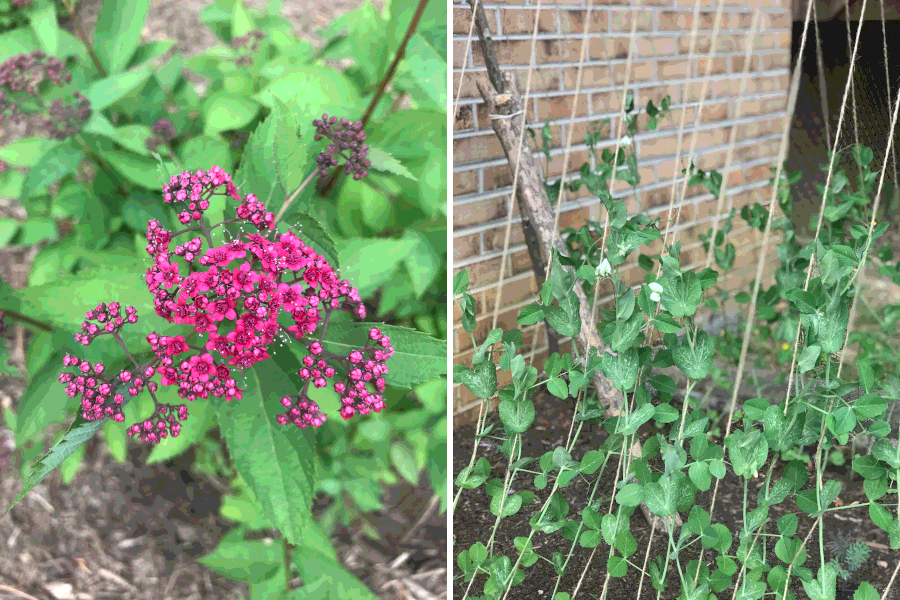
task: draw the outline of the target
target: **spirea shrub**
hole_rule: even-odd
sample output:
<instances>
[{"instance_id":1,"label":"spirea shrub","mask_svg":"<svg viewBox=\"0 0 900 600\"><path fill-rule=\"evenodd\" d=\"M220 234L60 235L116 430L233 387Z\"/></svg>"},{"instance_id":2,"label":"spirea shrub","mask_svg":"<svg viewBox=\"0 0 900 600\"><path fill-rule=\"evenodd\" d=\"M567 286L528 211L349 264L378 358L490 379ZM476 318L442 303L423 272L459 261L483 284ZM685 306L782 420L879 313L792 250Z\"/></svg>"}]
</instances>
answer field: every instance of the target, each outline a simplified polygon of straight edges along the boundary
<instances>
[{"instance_id":1,"label":"spirea shrub","mask_svg":"<svg viewBox=\"0 0 900 600\"><path fill-rule=\"evenodd\" d=\"M155 357L114 374L107 373L103 363L92 363L67 354L62 364L73 369L58 376L70 398L82 397L82 417L88 421L106 418L124 422L121 406L126 395L134 397L146 391L156 406L151 417L127 427L127 434L152 444L179 433L181 422L189 416L187 405L161 404L154 395L160 386L178 385L178 396L189 402L212 396L239 401L243 392L232 375L232 369L242 370L270 357L268 349L284 333L304 344L309 352L297 373L305 386L295 395L281 398L285 412L275 416L279 424L291 423L300 428L321 426L328 417L308 395L309 386L324 388L329 382L340 397L340 415L345 419L383 410L388 359L395 353L388 336L375 327L369 331L367 344L342 356L325 350L321 341L333 312L342 310L361 320L367 315L357 289L339 277L327 260L290 231L279 234L273 226L274 216L251 192L242 198L230 175L215 165L207 171L183 172L163 186L162 200L185 208L178 216L181 224L197 224L171 233L154 220L148 222L146 251L153 259L145 278L157 315L190 330L186 336L159 336L154 330L145 337ZM76 341L86 346L100 335L112 335L128 353L119 333L124 326L139 323L135 308L104 302L88 312ZM214 196L237 201L234 219L208 226L201 221ZM223 245L213 245L211 231L233 221L254 230ZM293 322L287 328L276 320L283 311ZM180 244L175 240L197 234ZM346 375L338 378L337 364Z\"/></svg>"}]
</instances>

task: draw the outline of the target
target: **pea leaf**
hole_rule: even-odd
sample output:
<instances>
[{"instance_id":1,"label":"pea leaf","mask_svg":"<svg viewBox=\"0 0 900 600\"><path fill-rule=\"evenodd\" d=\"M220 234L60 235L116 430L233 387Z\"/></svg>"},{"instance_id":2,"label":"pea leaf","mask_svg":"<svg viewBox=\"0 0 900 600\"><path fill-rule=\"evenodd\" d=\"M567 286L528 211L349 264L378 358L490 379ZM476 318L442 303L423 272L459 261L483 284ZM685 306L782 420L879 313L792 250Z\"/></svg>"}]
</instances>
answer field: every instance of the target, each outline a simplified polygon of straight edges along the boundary
<instances>
[{"instance_id":1,"label":"pea leaf","mask_svg":"<svg viewBox=\"0 0 900 600\"><path fill-rule=\"evenodd\" d=\"M711 337L704 331L699 331L692 347L686 342L672 348L672 355L676 365L691 379L698 380L705 378L709 372L714 354L714 347Z\"/></svg>"},{"instance_id":2,"label":"pea leaf","mask_svg":"<svg viewBox=\"0 0 900 600\"><path fill-rule=\"evenodd\" d=\"M535 416L535 409L534 404L530 400L520 401L504 400L499 407L499 415L508 433L512 434L523 433L530 427L534 420Z\"/></svg>"},{"instance_id":3,"label":"pea leaf","mask_svg":"<svg viewBox=\"0 0 900 600\"><path fill-rule=\"evenodd\" d=\"M693 315L702 300L702 291L700 281L694 272L685 272L681 277L668 280L663 282L663 292L660 298L666 310L670 312L673 317L678 318Z\"/></svg>"},{"instance_id":4,"label":"pea leaf","mask_svg":"<svg viewBox=\"0 0 900 600\"><path fill-rule=\"evenodd\" d=\"M604 373L612 382L615 388L626 392L631 391L634 386L636 380L638 369L638 355L635 349L631 348L620 353L615 356L609 353L604 354L602 358L601 369Z\"/></svg>"},{"instance_id":5,"label":"pea leaf","mask_svg":"<svg viewBox=\"0 0 900 600\"><path fill-rule=\"evenodd\" d=\"M812 345L805 347L798 360L798 368L800 373L804 373L814 368L817 361L821 353L822 348L817 344L812 344Z\"/></svg>"}]
</instances>

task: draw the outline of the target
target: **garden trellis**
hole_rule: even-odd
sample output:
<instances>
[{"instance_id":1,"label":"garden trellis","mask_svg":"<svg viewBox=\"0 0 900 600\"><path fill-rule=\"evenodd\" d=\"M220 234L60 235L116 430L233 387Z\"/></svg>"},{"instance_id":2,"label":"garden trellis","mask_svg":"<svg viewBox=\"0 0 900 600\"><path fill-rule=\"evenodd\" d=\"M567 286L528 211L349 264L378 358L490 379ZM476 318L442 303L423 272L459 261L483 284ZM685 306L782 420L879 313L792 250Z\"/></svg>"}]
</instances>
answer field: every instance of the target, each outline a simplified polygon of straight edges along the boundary
<instances>
[{"instance_id":1,"label":"garden trellis","mask_svg":"<svg viewBox=\"0 0 900 600\"><path fill-rule=\"evenodd\" d=\"M496 210L495 215L502 215L502 251L499 253L495 280L483 277L478 282L480 302L471 301L482 317L471 345L471 352L457 352L457 361L482 359L486 349L476 346L484 342L487 331L494 331L500 323L503 306L503 287L512 265L509 257L515 245L513 242L513 224L521 223L522 234L519 236L527 251L540 287L545 277L552 279L553 270L561 268L555 253L565 255L567 252L560 229L562 211L590 203L574 195L566 183L579 178L571 167L573 153L581 150L574 137L577 128L590 118L576 117L582 95L594 95L593 89L600 86L595 77L591 83L585 83L585 64L597 62L588 58L595 43L604 43L604 35L595 35L591 29L600 20L591 17L601 13L610 19L612 14L625 15L624 21L628 26L624 71L618 72L613 68L622 64L609 59L607 74L614 79L621 75L621 86L616 79L618 101L608 101L619 112L603 132L612 157L609 162L613 174L624 167L619 165L619 151L636 143L631 135L625 135L630 104L641 105L640 90L631 89L636 46L642 15L651 14L651 23L660 24L660 2L643 7L641 1L612 9L587 3L577 9L583 14L580 36L573 34L568 38L574 59L569 65L575 76L570 78L567 89L573 98L553 123L562 125L559 137L548 134L543 141L545 148L549 141L560 142L561 165L556 163L560 181L555 187L549 180L551 173L543 172L534 158L541 155L531 145L526 129L544 120L533 97L534 74L538 67L539 44L547 44L548 40L540 34L542 11L558 15L561 8L544 6L542 0L529 7L526 20L531 26L530 37L514 39L517 42L527 41L531 47L523 91L520 89L514 69L505 69L497 60L489 20L480 0L471 0L468 11L470 21L464 43L457 46L457 51L464 48L464 59L459 61L458 79L454 81L454 113L458 124L470 118L473 129L484 123L496 132L511 174L511 191L504 187L500 194L505 210ZM896 131L898 103L890 101L896 96L896 84L891 88L886 14L891 14L894 8L883 1L869 2L864 0L854 7L841 5L846 20L846 37L839 40L850 47L847 76L842 85L836 123L832 126L826 91L824 88L822 50L823 41L819 33L818 19L832 14L816 15L818 8L813 2L792 7L801 20L798 60L787 89L787 110L777 133L777 151L771 162L778 185L757 186L763 188L763 201L757 205L766 208L759 216L761 238L744 251L755 249L751 272L753 273L752 293L749 296L749 313L741 336L741 347L733 390L728 409L726 437L731 433L733 412L739 409L737 402L756 315L756 307L770 258L769 249L775 233L772 225L781 202L781 182L788 178L783 166L790 156L790 134L799 92L801 88L802 62L807 48L817 50L822 121L826 127L825 138L831 153L837 156L849 143L873 146L873 155L866 161L878 175L873 179L874 202L867 208L869 218L860 234L872 236L877 221L871 216L877 214L882 202L886 185L897 182L893 131ZM706 215L700 214L697 200L690 201L687 192L696 182L694 168L701 156L701 136L698 135L705 106L711 100L707 91L715 78L711 74L718 56L717 46L724 39L743 51L744 60L739 74L731 72L740 88L730 108L733 108L730 119L739 124L744 106L758 100L747 98L755 46L765 36L764 23L771 18L771 11L762 6L729 6L727 11L725 1L712 3L714 10L706 6L701 20L701 2L688 3L693 8L688 36L687 67L692 69L696 62L699 77L695 80L688 79L681 87L681 96L668 107L669 118L676 123L675 156L681 167L670 167L669 176L665 178L667 196L664 209L659 211L664 233L659 251L682 239L685 231L694 228L689 220L698 221ZM615 305L617 297L624 297L618 289L613 296L600 288L600 266L595 280L593 294L588 294L576 283L578 325L570 337L573 344L573 351L583 363L585 373L592 349L602 355L608 351L610 342L601 339L596 327L604 301ZM708 224L711 228L710 241L726 226L726 217L732 211L734 195L731 193L729 180L743 167L741 159L736 156L738 125L731 124L724 147L724 166L717 164L723 175L719 182L707 186L715 201L704 207L714 207ZM858 59L861 40L871 28L879 27L883 45L885 88L878 93L867 92L865 75L859 73L872 65L861 65ZM603 369L594 370L593 385L601 404L610 407L609 414L630 414L634 410L634 397L630 411ZM590 193L582 195L609 199L636 196L627 206L630 214L648 209L640 204L641 197L635 191L616 184L616 177L609 177L608 187L600 192L586 183ZM798 361L804 362L806 355L801 341L801 321L795 322L787 395L784 401L784 414L787 415L792 391L800 387L794 381ZM604 224L597 241L604 257L611 222L617 218L603 209L597 199L592 217ZM735 43L731 30L722 33L723 15L740 15L735 19L740 24L743 17L749 17L749 23L741 42ZM530 353L528 363L530 366L539 350L539 338L550 314L544 310L544 319L531 319ZM474 408L479 408L479 426L484 423L484 413L491 398L460 403L455 407L457 418ZM474 43L480 44L480 60L484 62L489 81L480 75L472 77L469 56ZM478 103L462 104L463 89L473 79L486 109L479 112ZM813 213L816 216L813 237L818 240L825 221L827 194L823 194ZM820 275L814 255L804 273L799 293L810 293L810 282ZM831 192L836 171L842 164L829 160L822 184ZM849 307L848 326L841 332L844 347L853 329L857 295ZM653 534L662 528L673 529L673 522L654 519L644 503L644 514L652 520ZM817 490L823 488L820 436L816 455ZM584 145L590 148L590 171L603 164L596 158L590 136ZM713 11L711 35L700 34L700 25ZM495 25L501 23L501 14L506 10L498 5L492 5ZM621 458L615 477L627 480L627 464L623 467ZM626 460L640 458L640 445L632 447ZM704 260L696 260L710 268L714 255L711 247ZM837 363L837 378L845 365L845 353L841 353ZM691 85L701 90L695 102L689 102ZM860 258L863 266L868 256L869 243L864 244ZM863 275L862 267L852 271L851 284ZM804 542L796 549L795 560L816 527L810 529ZM503 484L504 491L515 471L507 469ZM710 513L713 514L719 480L713 490ZM874 4L878 18L866 21ZM513 569L529 553L521 547L519 559ZM502 498L495 514L503 515L504 500ZM655 268L657 277L664 271L662 262ZM573 590L572 597L578 596L581 580ZM500 341L487 335L488 346ZM823 578L820 591L826 595L826 582ZM509 594L512 580L503 592L505 598ZM787 574L788 579L794 565L790 560ZM552 297L544 295L542 301L545 306ZM468 335L460 330L457 342ZM893 577L882 597L887 598ZM817 524L821 527L821 512L817 516ZM683 430L686 416L683 415L680 425ZM475 454L470 462L470 469L475 465ZM643 562L646 568L650 546ZM604 592L611 573L607 571ZM491 548L494 535L486 543ZM678 441L681 442L682 431L678 431ZM540 99L546 98L546 94L538 93ZM890 123L887 128L876 123ZM693 118L687 118L689 107ZM610 561L615 553L610 548ZM603 202L607 210L611 203ZM644 572L639 586L643 586Z\"/></svg>"}]
</instances>

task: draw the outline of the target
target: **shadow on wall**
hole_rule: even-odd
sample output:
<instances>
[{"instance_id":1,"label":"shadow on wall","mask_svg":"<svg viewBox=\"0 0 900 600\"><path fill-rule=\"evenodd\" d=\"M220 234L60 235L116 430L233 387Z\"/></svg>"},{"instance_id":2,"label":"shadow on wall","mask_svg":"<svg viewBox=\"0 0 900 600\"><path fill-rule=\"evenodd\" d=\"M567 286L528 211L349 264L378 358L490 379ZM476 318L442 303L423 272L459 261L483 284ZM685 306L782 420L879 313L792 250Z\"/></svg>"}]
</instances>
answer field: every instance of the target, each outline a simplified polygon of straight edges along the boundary
<instances>
[{"instance_id":1,"label":"shadow on wall","mask_svg":"<svg viewBox=\"0 0 900 600\"><path fill-rule=\"evenodd\" d=\"M793 193L795 207L792 219L797 230L811 236L818 213L820 197L817 185L824 186L827 174L820 169L827 164L827 156L832 146L848 75L850 50L846 21L836 18L819 23L827 113L823 113L821 91L823 83L818 74L815 34L811 22L802 62L798 57L804 22L793 22L792 69L799 64L802 71L796 109L792 120L790 144L786 165L788 172L801 171L803 176ZM900 139L896 134L891 157L885 157L892 110L900 80L900 21L886 20L889 75L885 70L884 39L880 20L866 20L863 24L851 90L853 94L848 100L838 149L846 149L838 165L854 181L855 163L847 148L855 142L857 130L860 143L873 149L875 158L872 169L881 169L886 163L888 169L881 203L891 214L895 213L898 201L895 189L894 160L900 172L900 158L896 149ZM854 41L859 21L850 21L850 31ZM827 137L823 114L827 114L831 138ZM852 100L856 98L856 125L854 121ZM887 83L890 79L891 94L889 98Z\"/></svg>"}]
</instances>

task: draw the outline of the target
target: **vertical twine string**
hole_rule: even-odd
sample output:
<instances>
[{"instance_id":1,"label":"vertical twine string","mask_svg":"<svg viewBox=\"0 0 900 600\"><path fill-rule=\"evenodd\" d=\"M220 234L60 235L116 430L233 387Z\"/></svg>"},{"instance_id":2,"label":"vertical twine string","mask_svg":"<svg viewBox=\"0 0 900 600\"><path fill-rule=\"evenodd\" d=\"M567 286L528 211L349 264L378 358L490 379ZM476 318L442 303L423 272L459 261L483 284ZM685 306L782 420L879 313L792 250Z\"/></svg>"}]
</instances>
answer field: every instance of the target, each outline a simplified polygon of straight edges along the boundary
<instances>
[{"instance_id":1,"label":"vertical twine string","mask_svg":"<svg viewBox=\"0 0 900 600\"><path fill-rule=\"evenodd\" d=\"M587 33L590 25L590 19L593 7L593 0L588 0L585 24L583 29L579 60L576 76L576 88L567 129L567 136L564 151L560 182L560 189L555 207L554 222L547 250L548 258L551 254L553 246L559 233L559 217L562 205L565 200L565 181L567 174L572 142L574 131L575 116L577 111L579 99L581 95L583 70L588 43ZM636 33L637 18L632 19L631 37L632 41ZM626 67L626 87L628 72L630 71L631 53L629 44L629 52ZM548 278L552 267L552 263L548 263Z\"/></svg>"},{"instance_id":2,"label":"vertical twine string","mask_svg":"<svg viewBox=\"0 0 900 600\"><path fill-rule=\"evenodd\" d=\"M677 162L681 154L681 147L687 104L687 95L690 83L686 82L684 86L681 99L683 106L675 156L676 164L673 171L666 233L663 240L663 250L678 237L675 227L679 219L688 182L691 176L689 172L685 175L681 191L682 200L675 208L677 178L678 174ZM695 113L694 126L689 153L689 168L693 161L698 137L697 127L698 128L709 82L711 66L715 51L724 5L724 0L718 3L710 49L707 58L706 70L701 91L699 105ZM689 60L693 61L696 32L697 28L695 26L692 32L692 46ZM670 233L672 234L672 242L667 243ZM676 211L674 220L672 216L673 207ZM661 270L662 266L660 262L657 278ZM735 125L732 130L736 129Z\"/></svg>"},{"instance_id":3,"label":"vertical twine string","mask_svg":"<svg viewBox=\"0 0 900 600\"><path fill-rule=\"evenodd\" d=\"M613 157L613 169L610 181L610 194L616 177L619 149L621 127L625 117L625 103L628 97L628 87L631 77L631 62L634 55L634 39L637 33L638 13L636 9L640 6L640 0L638 0L637 5L632 7L631 16L631 32L628 38L628 54L625 60L625 76L622 97L622 108L616 130L616 145ZM577 597L597 549L591 550L591 556L585 564L571 597ZM597 311L597 293L600 288L599 278L594 280L594 304L591 308L591 313L588 328L593 330ZM553 230L555 236L559 228L559 215L562 204L564 186L560 185L559 197L557 201L556 212ZM570 128L569 138L563 163L562 177L565 177L572 140L572 132ZM601 260L606 243L606 233L609 229L609 219L607 214L607 222L604 231L600 252ZM603 585L602 600L606 597L606 589L609 582L608 570ZM616 479L622 466L623 455L620 453L616 475ZM579 64L577 87L581 90L581 68ZM587 364L588 352L585 350L585 364ZM627 411L627 395L624 399ZM575 107L573 105L572 112L574 118ZM610 72L614 74L614 69L610 67ZM583 38L582 45L587 41Z\"/></svg>"},{"instance_id":4,"label":"vertical twine string","mask_svg":"<svg viewBox=\"0 0 900 600\"><path fill-rule=\"evenodd\" d=\"M471 13L470 23L460 75L460 79L454 102L454 119L458 118L459 104L463 83L465 81L466 69L469 57L474 30L475 19L475 15L478 5L481 0L475 0ZM477 403L479 407L479 414L477 418L476 423L480 422L483 416L485 402L479 401ZM455 414L460 414L470 410L471 404L455 411ZM477 125L477 110L473 107L472 111L473 125ZM473 451L473 460L475 454Z\"/></svg>"},{"instance_id":5,"label":"vertical twine string","mask_svg":"<svg viewBox=\"0 0 900 600\"><path fill-rule=\"evenodd\" d=\"M469 57L474 30L475 18L475 14L481 0L475 0L473 7L465 49L464 57L460 74L460 79L454 103L454 120L458 115L462 86L465 79L467 65ZM473 124L477 123L477 116L473 107Z\"/></svg>"},{"instance_id":6,"label":"vertical twine string","mask_svg":"<svg viewBox=\"0 0 900 600\"><path fill-rule=\"evenodd\" d=\"M695 110L694 129L690 151L690 157L694 154L698 137L697 130L705 102L706 93L717 42L725 0L721 0L718 4L714 20L713 33L710 43L699 103ZM673 243L677 236L676 225L681 213L680 203L676 215L673 220L671 213L674 202L678 170L677 163L683 141L684 125L686 119L687 99L690 81L684 83L680 100L682 104L682 112L679 127L675 157L676 164L673 170L672 192L670 200L666 238L671 230ZM624 93L622 111L618 125L613 163L614 170L610 182L610 195L616 180L615 176L618 171L618 152L621 141L621 127L624 122L625 106L628 91L627 84ZM692 71L696 53L696 41L699 24L699 2L695 2L688 59L689 67ZM609 221L606 222L601 249L601 256L604 251L610 227ZM611 576L607 570L601 598L605 598ZM639 587L643 584L644 573L642 572ZM650 335L644 342L649 343ZM612 547L609 554L612 556ZM594 316L592 311L592 324Z\"/></svg>"},{"instance_id":7,"label":"vertical twine string","mask_svg":"<svg viewBox=\"0 0 900 600\"><path fill-rule=\"evenodd\" d=\"M827 144L831 144L830 119L830 112L828 109L828 103L825 82L825 78L823 57L818 21L816 2L813 2L813 22L815 30L816 52L820 99L822 107L823 122L825 127ZM798 61L803 59L803 57L799 57Z\"/></svg>"},{"instance_id":8,"label":"vertical twine string","mask_svg":"<svg viewBox=\"0 0 900 600\"><path fill-rule=\"evenodd\" d=\"M513 212L513 205L518 185L520 166L525 136L533 72L536 61L536 38L539 22L541 9L543 0L538 0L531 40L531 52L529 66L527 73L526 86L522 104L522 111L521 131L517 146L517 151L513 182L507 209L507 217L505 226L503 250L501 256L499 276L495 287L496 293L492 318L492 330L496 328L499 316L500 300L502 293L502 286L505 280L505 268L509 253Z\"/></svg>"},{"instance_id":9,"label":"vertical twine string","mask_svg":"<svg viewBox=\"0 0 900 600\"><path fill-rule=\"evenodd\" d=\"M857 93L858 87L855 81L851 80L851 86L850 91L851 95L854 138L857 152L860 144L859 137L859 128L857 106ZM845 20L847 35L848 53L852 44L852 36L850 24L851 15L849 9L849 1L844 4L845 12ZM857 162L860 176L862 172L862 166Z\"/></svg>"},{"instance_id":10,"label":"vertical twine string","mask_svg":"<svg viewBox=\"0 0 900 600\"><path fill-rule=\"evenodd\" d=\"M880 0L879 4L883 38L883 51L885 67L886 83L888 95L888 108L890 108L891 102L891 95L890 72L888 59L887 35L884 8L884 0ZM893 171L893 196L896 196L897 191L900 184L897 177L897 160L896 149L889 155L892 161ZM893 136L895 133L893 130L889 133ZM887 163L887 155L884 162ZM882 168L886 169L886 163ZM892 204L896 198L892 198Z\"/></svg>"},{"instance_id":11,"label":"vertical twine string","mask_svg":"<svg viewBox=\"0 0 900 600\"><path fill-rule=\"evenodd\" d=\"M753 14L748 42L745 52L745 62L739 92L735 105L734 120L736 121L740 118L743 101L748 83L750 67L753 58L752 54L754 49L761 13L758 7ZM729 133L729 145L727 150L722 183L719 191L716 212L713 222L712 233L710 239L713 244L718 231L718 225L723 213L723 204L725 199L730 167L732 163L737 134L737 127L732 127ZM710 268L713 257L712 245L706 259L705 267ZM732 200L729 196L728 207L724 212L730 212L732 205Z\"/></svg>"},{"instance_id":12,"label":"vertical twine string","mask_svg":"<svg viewBox=\"0 0 900 600\"><path fill-rule=\"evenodd\" d=\"M860 19L858 27L854 47L850 60L849 68L834 141L831 153L833 157L840 139L849 94L861 36L861 30L864 20ZM801 323L798 322L796 330L784 410L786 416L794 380L794 374L800 339ZM829 166L817 223L815 238L818 238L824 218L825 202L831 183L835 164L835 160L829 160ZM803 290L807 292L812 275L812 269L808 267ZM782 167L783 157L778 166L778 175L772 201L777 195L777 184L780 180L780 171ZM860 14L864 16L868 0L863 0ZM751 309L755 315L755 304L756 298L754 297ZM771 221L771 207L770 214L766 229L768 231ZM810 267L814 264L811 259ZM797 73L801 70L798 66ZM739 379L741 375L739 371L738 375Z\"/></svg>"},{"instance_id":13,"label":"vertical twine string","mask_svg":"<svg viewBox=\"0 0 900 600\"><path fill-rule=\"evenodd\" d=\"M756 40L756 34L759 24L761 13L759 6L753 14L753 21L750 25L750 39L744 58L744 73L741 80L741 90L735 105L735 121L740 117L744 96L747 90L747 82L750 77L750 60ZM728 178L728 168L731 163L734 146L737 136L736 127L732 127L728 147L728 153L725 160L725 174L722 178L722 185L719 189L719 202L716 211L716 218L713 222L713 232L709 243L715 242L716 230L722 210L722 203L725 197L726 182ZM716 494L719 488L718 478L710 502L709 514L712 515L716 505ZM709 267L712 256L712 247L706 257L706 266ZM701 548L699 561L703 562L703 549ZM730 208L732 203L730 197L728 203ZM790 113L785 118L790 120ZM729 428L731 423L729 419Z\"/></svg>"},{"instance_id":14,"label":"vertical twine string","mask_svg":"<svg viewBox=\"0 0 900 600\"><path fill-rule=\"evenodd\" d=\"M681 153L687 107L687 98L691 83L689 80L684 83L679 100L682 104L682 110L676 144L675 163L673 170L672 189L668 211L666 237L663 241L663 249L669 232L673 230L680 216L680 204L674 220L671 218L675 200L675 190L678 172L677 163ZM709 73L716 43L724 3L719 1L714 26L714 32L707 58L707 64L699 107L695 116L695 131L692 140L696 141L696 122L698 117L702 112L709 77ZM693 70L693 62L696 57L696 43L699 24L699 2L695 2L688 57L689 69ZM615 174L618 170L617 161L619 146L621 139L621 127L625 117L625 99L627 99L627 86L623 98L623 104L617 131L614 158L614 171L610 183L610 195L615 181ZM606 243L611 225L607 219L601 244L601 256L605 253ZM652 331L647 340L648 345L652 340Z\"/></svg>"},{"instance_id":15,"label":"vertical twine string","mask_svg":"<svg viewBox=\"0 0 900 600\"><path fill-rule=\"evenodd\" d=\"M717 208L710 239L711 245L710 250L707 254L706 268L710 267L713 251L712 243L714 244L718 223L721 217L723 200L724 200L728 175L728 170L731 164L736 138L736 127L732 127L727 154L723 179L719 192ZM735 106L735 121L740 117L743 99L749 78L749 69L754 45L761 15L761 11L758 6L754 12L751 24L750 38L746 48L744 70L740 91ZM716 478L716 484L711 498L710 515L713 515L719 480ZM699 560L699 564L703 564L703 554L705 549L701 547ZM726 438L730 432L730 417L728 423ZM699 567L694 579L695 584L699 576ZM732 203L729 197L729 208ZM786 119L790 119L790 115L786 115ZM765 256L761 253L760 257Z\"/></svg>"},{"instance_id":16,"label":"vertical twine string","mask_svg":"<svg viewBox=\"0 0 900 600\"><path fill-rule=\"evenodd\" d=\"M776 171L772 197L769 209L769 217L764 228L762 243L757 261L757 271L750 302L747 324L742 339L742 346L732 396L729 403L729 410L726 426L725 439L730 435L732 422L737 400L737 396L741 383L748 350L750 337L756 313L756 304L761 283L764 260L768 252L768 244L774 207L777 203L777 195L781 172L787 151L787 145L793 115L798 95L802 66L798 61L794 71L788 96L788 103ZM802 59L804 55L812 10L814 2L809 2L807 8L798 56ZM719 485L719 480L715 479L709 514L713 516Z\"/></svg>"},{"instance_id":17,"label":"vertical twine string","mask_svg":"<svg viewBox=\"0 0 900 600\"><path fill-rule=\"evenodd\" d=\"M542 0L538 0L533 31L531 38L531 56L528 69L525 95L523 105L524 110L522 118L522 132L518 144L518 151L513 186L508 207L504 247L501 263L494 310L492 329L496 327L499 308L499 301L504 274L503 268L508 254L512 215L512 204L515 194L517 183L527 115L527 106L535 61L536 37L540 14ZM468 57L468 53L471 43L476 11L479 0L475 1L473 7L466 49L467 56L463 64L463 73ZM476 422L480 432L482 419L489 400L478 402L479 414ZM478 444L474 444L469 466L474 464L477 453ZM461 78L456 100L458 108L458 102L464 75ZM461 487L454 501L454 509L460 493L463 492ZM465 592L467 597L474 578ZM477 118L473 112L473 119Z\"/></svg>"},{"instance_id":18,"label":"vertical twine string","mask_svg":"<svg viewBox=\"0 0 900 600\"><path fill-rule=\"evenodd\" d=\"M882 191L887 169L882 167L872 210L872 218L869 223L868 234L870 239L875 226L875 219L880 203ZM893 112L886 148L886 156L890 155L893 150L894 137L893 133L897 125L898 113L900 109L900 93L898 95ZM846 347L856 311L860 290L858 289L853 298L848 319L848 324L844 340L844 347ZM852 276L862 278L871 243L871 241L865 245L859 267ZM841 352L837 374L839 378L845 359L845 352ZM883 0L882 1L882 17L883 19Z\"/></svg>"}]
</instances>

